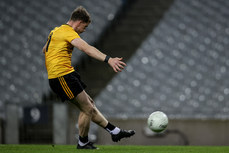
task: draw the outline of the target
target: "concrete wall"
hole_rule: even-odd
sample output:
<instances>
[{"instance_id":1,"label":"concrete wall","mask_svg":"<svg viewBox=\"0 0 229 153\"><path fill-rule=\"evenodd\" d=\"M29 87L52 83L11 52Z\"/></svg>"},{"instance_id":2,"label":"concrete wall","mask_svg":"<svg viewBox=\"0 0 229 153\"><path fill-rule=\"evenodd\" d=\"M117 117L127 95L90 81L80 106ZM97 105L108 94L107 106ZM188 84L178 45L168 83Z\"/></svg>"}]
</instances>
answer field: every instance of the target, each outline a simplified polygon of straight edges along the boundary
<instances>
[{"instance_id":1,"label":"concrete wall","mask_svg":"<svg viewBox=\"0 0 229 153\"><path fill-rule=\"evenodd\" d=\"M56 144L67 144L68 134L69 123L68 120L68 110L66 104L61 103L57 104L59 103L53 105L53 143Z\"/></svg>"},{"instance_id":2,"label":"concrete wall","mask_svg":"<svg viewBox=\"0 0 229 153\"><path fill-rule=\"evenodd\" d=\"M4 120L0 119L0 144L4 143L3 142L3 121Z\"/></svg>"},{"instance_id":3,"label":"concrete wall","mask_svg":"<svg viewBox=\"0 0 229 153\"><path fill-rule=\"evenodd\" d=\"M136 130L136 135L129 139L123 140L117 144L112 142L109 134L103 129L99 127L98 136L98 140L97 144L108 145L116 145L114 144L123 145L229 145L229 120L170 120L169 125L167 129L163 134L159 135L155 135L150 131L148 130L145 119L138 119L120 120L110 119L110 122L122 128L127 129L132 129Z\"/></svg>"},{"instance_id":4,"label":"concrete wall","mask_svg":"<svg viewBox=\"0 0 229 153\"><path fill-rule=\"evenodd\" d=\"M4 136L5 140L4 140L6 144L19 144L19 113L18 106L13 104L8 104L6 107L6 120L5 125Z\"/></svg>"}]
</instances>

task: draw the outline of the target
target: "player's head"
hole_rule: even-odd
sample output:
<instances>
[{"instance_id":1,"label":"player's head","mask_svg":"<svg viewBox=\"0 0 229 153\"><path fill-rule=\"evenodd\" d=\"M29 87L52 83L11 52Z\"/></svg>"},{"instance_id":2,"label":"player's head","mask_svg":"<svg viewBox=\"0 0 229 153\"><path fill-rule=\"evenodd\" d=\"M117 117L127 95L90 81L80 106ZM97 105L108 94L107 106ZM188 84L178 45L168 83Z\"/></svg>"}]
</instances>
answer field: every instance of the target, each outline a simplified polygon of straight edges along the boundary
<instances>
[{"instance_id":1,"label":"player's head","mask_svg":"<svg viewBox=\"0 0 229 153\"><path fill-rule=\"evenodd\" d=\"M80 20L85 23L90 23L91 21L90 15L84 7L80 6L78 7L73 11L71 15L70 20L75 21Z\"/></svg>"},{"instance_id":2,"label":"player's head","mask_svg":"<svg viewBox=\"0 0 229 153\"><path fill-rule=\"evenodd\" d=\"M89 25L91 21L90 16L86 9L84 7L80 6L78 7L73 11L71 15L70 20L72 22L72 26L75 31L80 34L81 33L83 33L86 29L88 25Z\"/></svg>"}]
</instances>

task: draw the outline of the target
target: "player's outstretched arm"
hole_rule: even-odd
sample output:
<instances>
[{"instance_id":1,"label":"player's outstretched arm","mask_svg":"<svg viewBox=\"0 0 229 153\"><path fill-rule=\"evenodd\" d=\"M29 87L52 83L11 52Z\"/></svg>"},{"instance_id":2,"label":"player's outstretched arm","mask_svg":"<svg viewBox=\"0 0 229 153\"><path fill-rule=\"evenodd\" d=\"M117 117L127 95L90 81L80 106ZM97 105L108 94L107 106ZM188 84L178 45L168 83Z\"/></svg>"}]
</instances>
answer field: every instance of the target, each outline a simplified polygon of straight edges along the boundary
<instances>
[{"instance_id":1,"label":"player's outstretched arm","mask_svg":"<svg viewBox=\"0 0 229 153\"><path fill-rule=\"evenodd\" d=\"M82 39L81 38L77 38L73 40L72 39L71 44L76 47L80 50L84 52L88 55L96 59L101 61L105 61L106 55L94 47L90 45ZM112 68L115 72L121 72L123 68L127 65L122 61L122 58L117 58L119 57L113 58L110 57L108 61L107 61L108 63Z\"/></svg>"}]
</instances>

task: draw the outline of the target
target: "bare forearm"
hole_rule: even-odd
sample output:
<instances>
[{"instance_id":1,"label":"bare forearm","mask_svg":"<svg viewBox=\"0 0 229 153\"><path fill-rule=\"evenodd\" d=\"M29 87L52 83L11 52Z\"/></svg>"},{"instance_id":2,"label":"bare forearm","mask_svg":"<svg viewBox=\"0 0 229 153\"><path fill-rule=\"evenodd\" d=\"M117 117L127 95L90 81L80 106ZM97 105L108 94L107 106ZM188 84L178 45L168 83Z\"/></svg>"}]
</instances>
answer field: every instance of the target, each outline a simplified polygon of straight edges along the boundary
<instances>
[{"instance_id":1,"label":"bare forearm","mask_svg":"<svg viewBox=\"0 0 229 153\"><path fill-rule=\"evenodd\" d=\"M105 54L101 52L97 49L94 47L90 45L86 42L83 40L79 38L74 39L71 43L72 45L76 47L80 50L84 52L88 55L91 56L91 57L101 61L105 61L104 60L106 56Z\"/></svg>"},{"instance_id":2,"label":"bare forearm","mask_svg":"<svg viewBox=\"0 0 229 153\"><path fill-rule=\"evenodd\" d=\"M120 72L123 71L121 70L125 68L123 67L127 65L123 62L122 63L122 58L112 58L110 57L106 62L112 67L115 72ZM99 51L99 50L92 46L90 46L87 51L85 51L88 55L98 60L103 61L105 60L106 56L105 54Z\"/></svg>"},{"instance_id":3,"label":"bare forearm","mask_svg":"<svg viewBox=\"0 0 229 153\"><path fill-rule=\"evenodd\" d=\"M71 44L76 47L80 50L84 52L88 55L100 61L104 61L108 63L113 69L116 72L121 72L123 68L127 65L122 61L122 58L109 58L105 60L106 56L105 54L99 51L99 50L92 46L88 44L83 40L81 38L77 38L73 40L72 40Z\"/></svg>"},{"instance_id":4,"label":"bare forearm","mask_svg":"<svg viewBox=\"0 0 229 153\"><path fill-rule=\"evenodd\" d=\"M106 55L94 47L93 46L89 46L86 52L85 50L85 53L91 57L96 59L100 61L104 61L104 60L106 56Z\"/></svg>"}]
</instances>

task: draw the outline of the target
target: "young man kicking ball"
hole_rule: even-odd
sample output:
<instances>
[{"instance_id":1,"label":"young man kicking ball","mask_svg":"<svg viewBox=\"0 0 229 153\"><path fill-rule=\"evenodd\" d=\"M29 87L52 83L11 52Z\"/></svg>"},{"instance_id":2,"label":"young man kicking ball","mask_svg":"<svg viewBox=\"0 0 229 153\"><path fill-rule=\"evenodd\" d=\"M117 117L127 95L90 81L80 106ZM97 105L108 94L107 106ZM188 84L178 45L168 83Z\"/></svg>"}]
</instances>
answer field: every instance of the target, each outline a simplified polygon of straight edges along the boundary
<instances>
[{"instance_id":1,"label":"young man kicking ball","mask_svg":"<svg viewBox=\"0 0 229 153\"><path fill-rule=\"evenodd\" d=\"M108 63L115 72L121 72L126 65L122 60L122 58L113 58L103 53L80 38L79 34L83 33L91 21L90 16L86 9L81 6L73 11L69 20L67 23L53 29L50 33L47 41L43 49L43 53L45 54L45 58L46 66L48 74L49 84L51 88L63 101L68 100L79 108L80 112L78 120L79 132L79 139L77 149L97 149L88 139L88 134L90 125L90 121L94 121L93 122L107 130L111 135L112 140L116 142L120 141L122 138L126 138L134 135L135 131L131 130L127 131L119 128L111 124L107 120L96 107L94 102L91 98L85 91L86 86L81 80L80 75L76 71L71 65L71 60L73 48L75 47L84 52L91 57L104 62Z\"/></svg>"}]
</instances>

